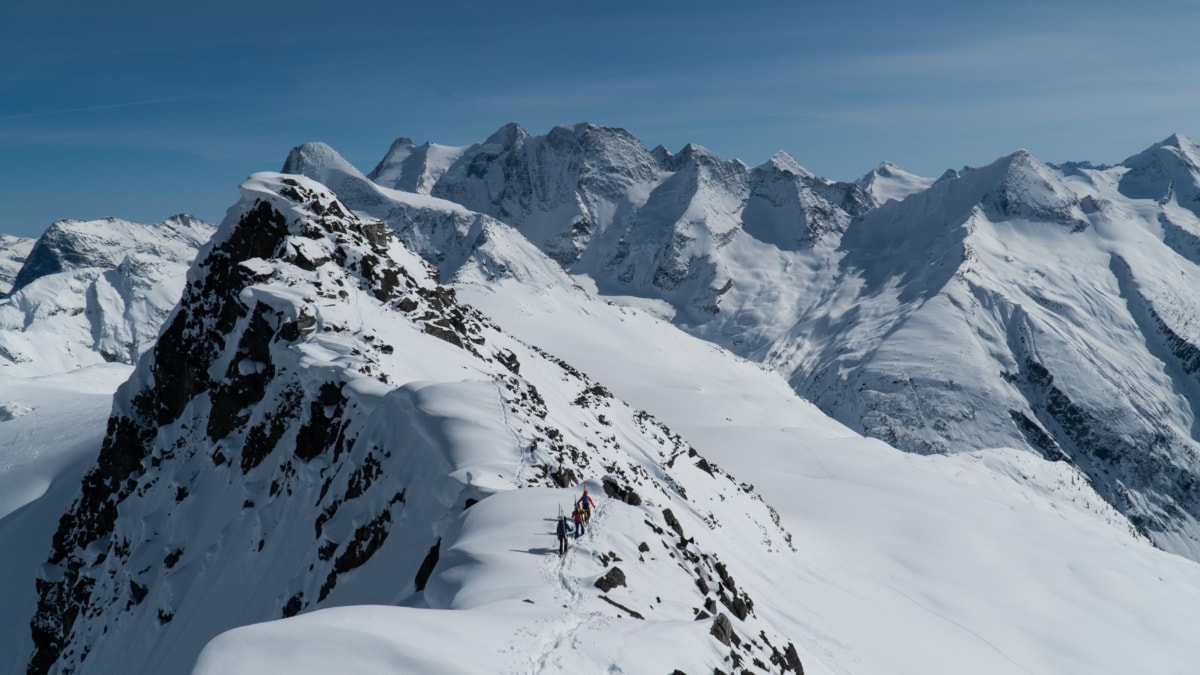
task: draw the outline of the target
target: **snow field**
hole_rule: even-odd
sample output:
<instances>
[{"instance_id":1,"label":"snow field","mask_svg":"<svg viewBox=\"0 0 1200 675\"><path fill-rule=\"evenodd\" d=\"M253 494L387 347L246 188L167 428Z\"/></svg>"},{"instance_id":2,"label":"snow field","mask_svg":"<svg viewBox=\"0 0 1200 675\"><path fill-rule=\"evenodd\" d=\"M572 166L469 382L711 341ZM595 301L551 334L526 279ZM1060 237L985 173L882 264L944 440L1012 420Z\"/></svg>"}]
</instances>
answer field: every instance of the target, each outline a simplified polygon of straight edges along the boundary
<instances>
[{"instance_id":1,"label":"snow field","mask_svg":"<svg viewBox=\"0 0 1200 675\"><path fill-rule=\"evenodd\" d=\"M703 455L757 489L778 511L798 552L781 566L767 560L728 561L756 571L740 585L773 590L772 600L755 608L794 638L807 673L1053 673L1192 672L1200 647L1193 637L1200 626L1200 564L1155 549L1090 488L1076 469L1015 450L997 449L947 456L916 456L858 436L796 397L777 376L671 329L640 311L587 302L581 294L544 289L524 293L518 284L459 287L462 298L492 314L508 332L532 338L606 382L618 397L649 411L692 442Z\"/></svg>"}]
</instances>

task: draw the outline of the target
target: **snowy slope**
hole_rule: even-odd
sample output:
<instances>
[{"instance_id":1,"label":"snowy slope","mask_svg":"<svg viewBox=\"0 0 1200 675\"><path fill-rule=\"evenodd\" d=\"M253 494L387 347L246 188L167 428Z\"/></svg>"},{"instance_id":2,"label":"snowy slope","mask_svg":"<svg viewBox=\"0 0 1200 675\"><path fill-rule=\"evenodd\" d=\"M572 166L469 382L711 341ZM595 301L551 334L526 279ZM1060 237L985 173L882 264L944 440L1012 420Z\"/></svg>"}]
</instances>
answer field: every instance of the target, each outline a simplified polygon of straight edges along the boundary
<instances>
[{"instance_id":1,"label":"snowy slope","mask_svg":"<svg viewBox=\"0 0 1200 675\"><path fill-rule=\"evenodd\" d=\"M457 295L495 316L500 325L569 359L625 399L665 420L708 458L759 489L778 510L797 550L777 558L748 551L736 586L771 599L754 607L803 638L795 642L806 673L867 673L1190 672L1196 655L1191 633L1200 619L1200 566L1154 549L1070 467L1011 449L946 456L908 455L858 436L795 396L781 378L637 310L609 305L561 282L520 276L482 277L469 267L456 278ZM446 570L473 588L456 596L455 611L376 606L329 609L231 631L212 641L201 656L195 674L254 673L273 666L301 674L351 668L356 672L576 672L620 668L628 672L669 672L680 664L668 657L689 650L699 635L644 628L639 622L579 616L575 567L596 553L586 538L561 566L553 560L534 566L503 554L545 546L545 536L523 526L524 505L466 519L456 547L471 564L470 571ZM635 529L636 523L613 523L605 513L604 532ZM523 250L491 250L489 256L527 255ZM549 617L538 609L550 603L560 609ZM501 598L533 601L510 604Z\"/></svg>"},{"instance_id":2,"label":"snowy slope","mask_svg":"<svg viewBox=\"0 0 1200 675\"><path fill-rule=\"evenodd\" d=\"M0 640L0 673L22 673L33 646L28 625L37 605L35 576L52 544L52 538L60 518L78 492L81 479L98 455L116 387L127 378L132 368L123 364L101 364L58 375L18 377L7 371L0 371L0 545L5 553L0 558Z\"/></svg>"},{"instance_id":3,"label":"snowy slope","mask_svg":"<svg viewBox=\"0 0 1200 675\"><path fill-rule=\"evenodd\" d=\"M37 240L15 280L11 295L0 300L0 372L35 374L63 372L98 363L113 362L131 364L153 343L165 318L181 296L184 271L215 228L188 216L176 216L162 223L146 225L115 219L92 221L65 220L56 222Z\"/></svg>"},{"instance_id":4,"label":"snowy slope","mask_svg":"<svg viewBox=\"0 0 1200 675\"><path fill-rule=\"evenodd\" d=\"M737 582L755 564L782 565L794 551L774 512L751 490L710 464L654 417L629 407L565 362L508 336L431 280L425 262L399 244L382 223L357 219L318 183L279 174L257 174L243 186L243 196L192 269L180 305L129 381L118 391L104 447L55 535L53 550L41 574L30 672L186 672L206 641L233 626L342 604L384 603L424 610L494 611L506 629L518 623L538 648L527 668L585 666L603 658L632 671L647 661L644 649L624 649L625 639L664 647L660 662L698 671L742 666L777 672L799 669L795 646L757 610L759 601ZM598 496L596 529L561 563L553 551L552 524L559 507L572 502L582 483ZM589 651L573 647L588 636L599 643Z\"/></svg>"},{"instance_id":5,"label":"snowy slope","mask_svg":"<svg viewBox=\"0 0 1200 675\"><path fill-rule=\"evenodd\" d=\"M797 397L777 375L688 336L638 310L602 304L577 291L531 287L524 283L456 283L460 297L488 312L514 334L538 341L605 381L616 395L648 410L692 441L699 451L756 488L778 510L800 553L791 568L741 583L760 583L780 589L783 610L793 622L807 673L1053 673L1190 672L1197 651L1189 633L1199 624L1200 566L1154 549L1069 466L1015 450L986 450L950 456L909 455L857 436Z\"/></svg>"}]
</instances>

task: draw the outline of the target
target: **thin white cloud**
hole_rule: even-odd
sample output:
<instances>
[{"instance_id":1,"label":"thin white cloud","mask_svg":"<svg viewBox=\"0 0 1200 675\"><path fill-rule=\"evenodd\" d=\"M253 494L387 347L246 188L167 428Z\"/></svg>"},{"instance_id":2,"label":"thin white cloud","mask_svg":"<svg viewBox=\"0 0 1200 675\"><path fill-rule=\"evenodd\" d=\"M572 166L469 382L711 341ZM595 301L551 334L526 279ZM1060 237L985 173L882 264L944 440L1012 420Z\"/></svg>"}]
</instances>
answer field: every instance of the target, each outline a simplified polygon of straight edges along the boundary
<instances>
[{"instance_id":1,"label":"thin white cloud","mask_svg":"<svg viewBox=\"0 0 1200 675\"><path fill-rule=\"evenodd\" d=\"M33 111L29 112L4 115L0 115L0 121L26 120L94 112L133 108L179 102L186 99L178 98L161 98L136 101L130 101L108 104L103 104L46 110Z\"/></svg>"}]
</instances>

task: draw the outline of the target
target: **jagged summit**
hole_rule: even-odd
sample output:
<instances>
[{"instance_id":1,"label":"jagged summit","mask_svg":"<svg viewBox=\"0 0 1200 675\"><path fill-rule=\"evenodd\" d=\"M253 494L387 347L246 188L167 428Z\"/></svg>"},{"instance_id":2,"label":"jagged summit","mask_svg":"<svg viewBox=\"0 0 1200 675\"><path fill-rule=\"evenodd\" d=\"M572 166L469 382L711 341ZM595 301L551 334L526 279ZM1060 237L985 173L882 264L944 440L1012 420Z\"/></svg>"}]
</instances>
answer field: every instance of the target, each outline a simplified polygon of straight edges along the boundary
<instances>
[{"instance_id":1,"label":"jagged summit","mask_svg":"<svg viewBox=\"0 0 1200 675\"><path fill-rule=\"evenodd\" d=\"M468 150L470 146L455 147L439 145L429 142L416 146L408 138L401 138L394 142L388 152L368 175L371 180L382 186L420 194L429 194L436 183L461 155Z\"/></svg>"},{"instance_id":2,"label":"jagged summit","mask_svg":"<svg viewBox=\"0 0 1200 675\"><path fill-rule=\"evenodd\" d=\"M816 176L802 166L786 151L780 150L769 159L766 164L779 171L799 177L808 178L813 178Z\"/></svg>"},{"instance_id":3,"label":"jagged summit","mask_svg":"<svg viewBox=\"0 0 1200 675\"><path fill-rule=\"evenodd\" d=\"M505 149L510 149L519 145L531 136L519 123L513 121L505 124L483 141L482 145L487 146L498 146Z\"/></svg>"},{"instance_id":4,"label":"jagged summit","mask_svg":"<svg viewBox=\"0 0 1200 675\"><path fill-rule=\"evenodd\" d=\"M1198 146L1191 138L1184 134L1179 132L1175 132L1158 144L1159 147L1171 147L1179 150L1193 157L1197 155Z\"/></svg>"}]
</instances>

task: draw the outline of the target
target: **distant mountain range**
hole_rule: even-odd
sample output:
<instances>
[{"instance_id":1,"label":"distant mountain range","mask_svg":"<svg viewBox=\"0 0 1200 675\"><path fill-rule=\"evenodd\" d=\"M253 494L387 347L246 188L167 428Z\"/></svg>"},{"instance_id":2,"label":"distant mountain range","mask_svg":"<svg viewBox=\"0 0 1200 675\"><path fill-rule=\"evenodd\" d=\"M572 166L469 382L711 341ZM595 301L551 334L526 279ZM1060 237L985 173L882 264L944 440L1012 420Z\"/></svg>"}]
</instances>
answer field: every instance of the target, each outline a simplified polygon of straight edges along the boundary
<instances>
[{"instance_id":1,"label":"distant mountain range","mask_svg":"<svg viewBox=\"0 0 1200 675\"><path fill-rule=\"evenodd\" d=\"M282 168L326 183L351 208L384 220L451 278L474 245L466 220L490 217L516 229L572 276L585 278L604 296L652 307L682 329L780 371L800 394L849 427L914 453L950 453L990 447L1016 447L1072 463L1144 533L1166 549L1200 560L1200 449L1196 421L1200 407L1200 327L1194 290L1200 285L1200 148L1176 134L1116 167L1052 166L1021 150L986 167L947 173L933 182L885 164L853 184L817 178L784 153L753 169L690 144L678 153L646 148L625 130L582 124L535 136L509 124L481 143L459 148L397 140L376 168L364 176L323 144L299 146ZM456 216L457 226L413 215L413 194L441 198L469 210Z\"/></svg>"},{"instance_id":2,"label":"distant mountain range","mask_svg":"<svg viewBox=\"0 0 1200 675\"><path fill-rule=\"evenodd\" d=\"M0 305L0 361L19 367L26 365L34 372L62 372L99 362L132 363L153 344L166 317L178 301L187 268L216 228L184 214L157 224L139 224L115 218L92 221L64 220L54 223L37 241L6 239L0 246L0 259L22 263L7 289L9 298Z\"/></svg>"}]
</instances>

